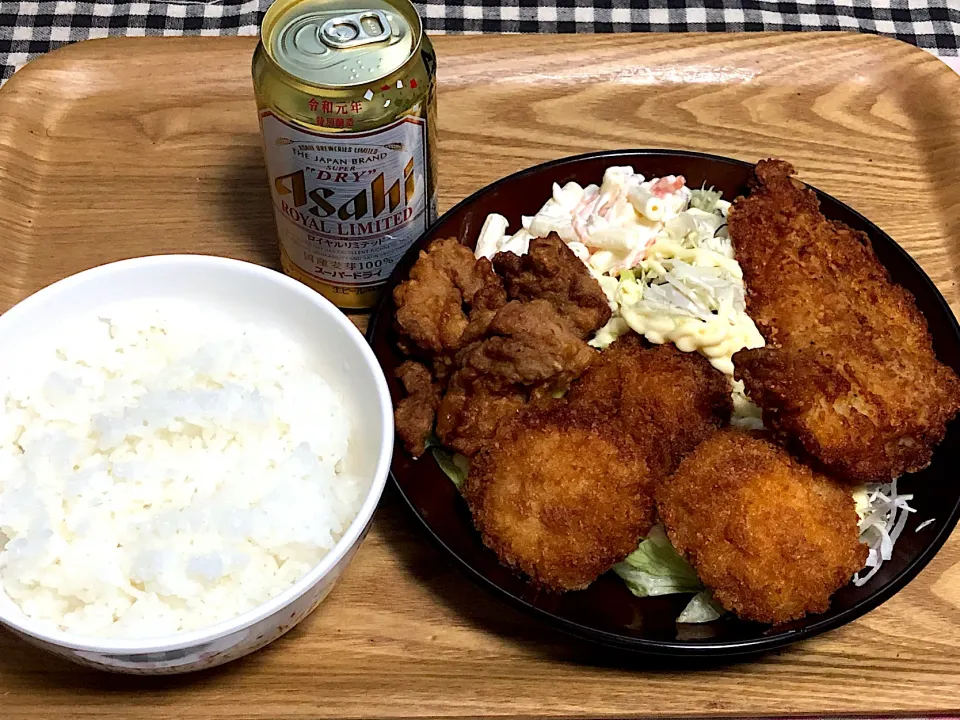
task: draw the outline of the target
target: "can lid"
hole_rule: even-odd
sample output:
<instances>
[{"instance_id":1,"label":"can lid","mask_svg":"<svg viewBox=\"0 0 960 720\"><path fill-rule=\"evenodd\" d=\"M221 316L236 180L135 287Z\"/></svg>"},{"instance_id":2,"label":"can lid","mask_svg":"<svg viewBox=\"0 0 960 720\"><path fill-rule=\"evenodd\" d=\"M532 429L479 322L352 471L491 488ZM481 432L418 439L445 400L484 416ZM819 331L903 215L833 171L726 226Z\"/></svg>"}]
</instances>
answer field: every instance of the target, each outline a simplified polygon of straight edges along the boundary
<instances>
[{"instance_id":1,"label":"can lid","mask_svg":"<svg viewBox=\"0 0 960 720\"><path fill-rule=\"evenodd\" d=\"M347 6L343 0L304 0L287 6L287 11L272 24L268 37L264 37L264 45L277 64L292 75L308 83L326 86L343 87L366 84L388 75L405 64L415 50L419 28L412 27L410 21L386 0L365 0L362 8ZM267 35L266 20L264 30Z\"/></svg>"}]
</instances>

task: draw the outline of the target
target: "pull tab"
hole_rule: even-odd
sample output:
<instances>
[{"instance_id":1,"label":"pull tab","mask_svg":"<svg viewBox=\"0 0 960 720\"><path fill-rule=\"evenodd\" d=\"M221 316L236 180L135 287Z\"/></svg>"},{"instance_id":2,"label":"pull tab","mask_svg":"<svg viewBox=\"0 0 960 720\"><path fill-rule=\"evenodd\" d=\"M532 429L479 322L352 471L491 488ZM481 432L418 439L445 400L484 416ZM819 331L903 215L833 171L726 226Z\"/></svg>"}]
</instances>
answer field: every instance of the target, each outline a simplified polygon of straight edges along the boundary
<instances>
[{"instance_id":1,"label":"pull tab","mask_svg":"<svg viewBox=\"0 0 960 720\"><path fill-rule=\"evenodd\" d=\"M322 43L336 49L347 49L376 43L391 39L391 27L387 16L381 10L372 10L332 18L324 22L318 30L318 36Z\"/></svg>"}]
</instances>

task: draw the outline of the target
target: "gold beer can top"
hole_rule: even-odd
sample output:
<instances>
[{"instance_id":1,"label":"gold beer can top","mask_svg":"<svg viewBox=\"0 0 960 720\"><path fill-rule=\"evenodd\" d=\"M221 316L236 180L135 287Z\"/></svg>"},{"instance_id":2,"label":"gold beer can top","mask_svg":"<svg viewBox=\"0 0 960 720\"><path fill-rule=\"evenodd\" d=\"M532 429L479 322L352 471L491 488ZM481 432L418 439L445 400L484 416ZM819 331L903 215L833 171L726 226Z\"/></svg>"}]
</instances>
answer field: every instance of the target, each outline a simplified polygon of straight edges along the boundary
<instances>
[{"instance_id":1,"label":"gold beer can top","mask_svg":"<svg viewBox=\"0 0 960 720\"><path fill-rule=\"evenodd\" d=\"M422 34L422 24L415 10L408 0L361 0L360 6L355 0L277 0L268 11L262 25L261 41L267 53L281 69L298 80L315 86L343 88L371 83L391 74L403 66L418 49Z\"/></svg>"}]
</instances>

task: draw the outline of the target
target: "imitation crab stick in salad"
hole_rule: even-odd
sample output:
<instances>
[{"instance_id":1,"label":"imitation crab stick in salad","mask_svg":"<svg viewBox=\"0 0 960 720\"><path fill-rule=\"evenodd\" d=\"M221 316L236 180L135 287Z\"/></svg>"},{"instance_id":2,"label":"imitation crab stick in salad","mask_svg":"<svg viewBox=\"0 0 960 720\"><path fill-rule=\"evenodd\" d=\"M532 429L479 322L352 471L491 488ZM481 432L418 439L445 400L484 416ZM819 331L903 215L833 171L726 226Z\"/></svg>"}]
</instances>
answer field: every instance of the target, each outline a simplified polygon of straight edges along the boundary
<instances>
[{"instance_id":1,"label":"imitation crab stick in salad","mask_svg":"<svg viewBox=\"0 0 960 720\"><path fill-rule=\"evenodd\" d=\"M556 233L585 264L606 293L613 315L607 325L599 330L590 344L602 349L630 329L658 344L671 342L685 352L699 351L714 367L733 378L733 355L741 349L763 347L764 340L746 312L743 277L725 226L729 203L713 190L687 188L684 177L671 175L648 180L628 165L607 168L601 185L554 184L552 196L534 216L522 217L522 228L510 235L506 218L495 213L487 217L478 240L475 256L491 258L498 252L527 253L530 239Z\"/></svg>"}]
</instances>

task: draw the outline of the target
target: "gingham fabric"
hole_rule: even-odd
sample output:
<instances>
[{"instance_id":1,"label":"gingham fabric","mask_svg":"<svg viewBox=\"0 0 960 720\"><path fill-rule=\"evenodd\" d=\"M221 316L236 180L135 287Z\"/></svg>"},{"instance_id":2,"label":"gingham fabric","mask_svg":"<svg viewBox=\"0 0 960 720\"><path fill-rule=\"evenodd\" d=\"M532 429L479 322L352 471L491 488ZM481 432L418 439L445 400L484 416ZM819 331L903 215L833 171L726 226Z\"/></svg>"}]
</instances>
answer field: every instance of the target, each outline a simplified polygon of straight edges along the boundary
<instances>
[{"instance_id":1,"label":"gingham fabric","mask_svg":"<svg viewBox=\"0 0 960 720\"><path fill-rule=\"evenodd\" d=\"M890 35L943 56L957 55L960 36L960 0L445 0L427 0L416 3L431 33L492 32L555 32L704 31L708 32L850 30ZM177 35L255 35L270 0L232 0L157 2L77 2L73 1L13 2L0 0L0 83L35 56L71 42L110 36Z\"/></svg>"}]
</instances>

